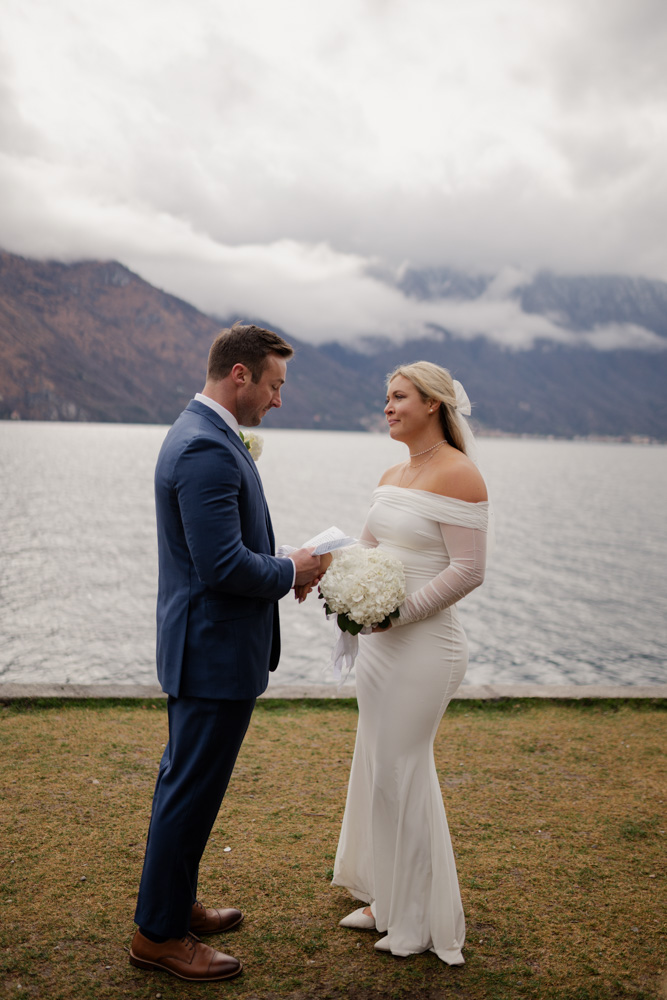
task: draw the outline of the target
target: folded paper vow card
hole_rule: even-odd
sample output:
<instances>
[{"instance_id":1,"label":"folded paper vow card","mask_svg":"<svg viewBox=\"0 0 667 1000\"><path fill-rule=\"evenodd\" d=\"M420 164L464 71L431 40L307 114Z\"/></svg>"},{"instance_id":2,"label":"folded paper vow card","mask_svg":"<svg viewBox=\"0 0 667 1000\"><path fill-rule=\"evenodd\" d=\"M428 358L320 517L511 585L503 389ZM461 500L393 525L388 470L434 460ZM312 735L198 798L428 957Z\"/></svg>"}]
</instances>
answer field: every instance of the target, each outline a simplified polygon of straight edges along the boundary
<instances>
[{"instance_id":1,"label":"folded paper vow card","mask_svg":"<svg viewBox=\"0 0 667 1000\"><path fill-rule=\"evenodd\" d=\"M356 544L357 540L354 537L346 536L338 527L332 526L303 543L302 548L314 548L314 555L322 555L334 551L334 550ZM276 554L280 557L286 556L295 550L294 546L286 545L282 545Z\"/></svg>"}]
</instances>

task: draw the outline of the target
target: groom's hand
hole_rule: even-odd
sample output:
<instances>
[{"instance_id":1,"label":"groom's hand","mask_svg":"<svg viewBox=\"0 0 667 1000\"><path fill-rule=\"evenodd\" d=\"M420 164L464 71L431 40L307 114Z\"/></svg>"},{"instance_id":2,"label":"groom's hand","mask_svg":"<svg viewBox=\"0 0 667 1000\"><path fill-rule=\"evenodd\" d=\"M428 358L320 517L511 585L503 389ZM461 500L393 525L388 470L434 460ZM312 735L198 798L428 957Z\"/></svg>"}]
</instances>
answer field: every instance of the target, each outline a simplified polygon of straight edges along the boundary
<instances>
[{"instance_id":1,"label":"groom's hand","mask_svg":"<svg viewBox=\"0 0 667 1000\"><path fill-rule=\"evenodd\" d=\"M314 555L314 548L310 547L296 550L290 554L289 558L294 562L296 569L295 587L314 584L320 576L320 557Z\"/></svg>"}]
</instances>

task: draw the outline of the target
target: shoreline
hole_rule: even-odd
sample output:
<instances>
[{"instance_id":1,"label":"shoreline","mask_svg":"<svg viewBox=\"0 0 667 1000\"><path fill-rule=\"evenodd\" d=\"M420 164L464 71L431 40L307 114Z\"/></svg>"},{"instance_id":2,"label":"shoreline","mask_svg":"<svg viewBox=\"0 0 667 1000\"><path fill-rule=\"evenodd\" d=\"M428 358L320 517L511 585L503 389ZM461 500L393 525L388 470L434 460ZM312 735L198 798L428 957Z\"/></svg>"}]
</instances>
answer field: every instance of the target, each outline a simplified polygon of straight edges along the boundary
<instances>
[{"instance_id":1,"label":"shoreline","mask_svg":"<svg viewBox=\"0 0 667 1000\"><path fill-rule=\"evenodd\" d=\"M476 437L484 439L498 439L613 444L623 444L643 446L667 446L667 438L663 438L629 432L623 434L611 435L592 433L563 435L545 432L541 433L511 431L477 426L473 428ZM135 422L118 420L96 421L58 418L53 420L35 419L28 417L6 415L0 417L0 424L25 425L85 425L102 427L119 426L144 428L153 427L168 430L172 423ZM313 432L380 435L385 433L384 418L380 417L381 422L379 426L344 428L309 426L293 426L267 427L263 428L263 434L275 431Z\"/></svg>"},{"instance_id":2,"label":"shoreline","mask_svg":"<svg viewBox=\"0 0 667 1000\"><path fill-rule=\"evenodd\" d=\"M621 685L599 684L594 685L489 684L485 685L462 685L451 700L496 701L506 699L533 699L559 701L598 699L667 699L667 684L651 685ZM28 699L163 699L167 697L158 685L119 684L0 683L0 703ZM339 689L334 685L299 684L289 685L272 685L260 696L260 700L334 700L356 698L355 684L345 684Z\"/></svg>"}]
</instances>

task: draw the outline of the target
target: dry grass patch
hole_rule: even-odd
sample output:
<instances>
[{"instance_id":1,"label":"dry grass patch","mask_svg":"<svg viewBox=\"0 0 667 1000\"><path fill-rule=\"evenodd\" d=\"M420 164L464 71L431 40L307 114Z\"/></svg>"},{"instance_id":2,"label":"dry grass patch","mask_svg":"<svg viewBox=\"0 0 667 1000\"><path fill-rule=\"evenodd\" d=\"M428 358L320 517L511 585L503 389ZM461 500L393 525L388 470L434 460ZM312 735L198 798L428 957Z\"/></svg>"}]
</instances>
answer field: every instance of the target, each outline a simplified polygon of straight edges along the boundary
<instances>
[{"instance_id":1,"label":"dry grass patch","mask_svg":"<svg viewBox=\"0 0 667 1000\"><path fill-rule=\"evenodd\" d=\"M211 942L241 958L247 970L237 981L198 987L129 967L127 955L154 780L167 733L164 702L21 703L0 709L0 758L3 780L0 827L1 996L80 1000L124 997L204 999L225 993L243 1000L420 998L610 1000L664 997L665 712L663 704L618 703L564 704L529 702L452 705L436 740L436 758L455 848L468 926L465 967L452 970L430 954L400 960L373 952L376 935L339 929L336 922L355 905L343 890L329 886L356 726L356 707L350 702L267 702L259 704L200 871L200 897L209 903L240 905L248 916L239 930Z\"/></svg>"}]
</instances>

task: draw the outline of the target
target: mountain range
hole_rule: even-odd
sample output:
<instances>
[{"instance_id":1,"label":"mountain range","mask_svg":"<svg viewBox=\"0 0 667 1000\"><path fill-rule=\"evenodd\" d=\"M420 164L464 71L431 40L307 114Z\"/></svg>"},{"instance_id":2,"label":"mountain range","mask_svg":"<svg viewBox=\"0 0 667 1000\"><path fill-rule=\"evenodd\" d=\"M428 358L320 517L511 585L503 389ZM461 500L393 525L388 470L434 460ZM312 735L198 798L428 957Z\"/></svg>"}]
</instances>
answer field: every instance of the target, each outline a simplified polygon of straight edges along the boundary
<instances>
[{"instance_id":1,"label":"mountain range","mask_svg":"<svg viewBox=\"0 0 667 1000\"><path fill-rule=\"evenodd\" d=\"M499 275L467 275L448 269L405 267L399 273L379 272L377 276L419 307L420 322L400 340L370 335L351 342L315 346L298 341L266 318L243 316L281 332L296 348L280 413L267 414L266 425L344 430L379 429L383 424L384 375L398 364L421 358L445 365L467 387L477 425L489 432L565 436L644 437L667 441L667 283L620 276ZM43 262L0 252L0 419L63 420L169 423L203 384L208 348L219 329L240 317L214 317L151 285L117 261Z\"/></svg>"}]
</instances>

